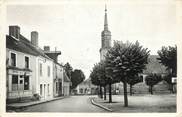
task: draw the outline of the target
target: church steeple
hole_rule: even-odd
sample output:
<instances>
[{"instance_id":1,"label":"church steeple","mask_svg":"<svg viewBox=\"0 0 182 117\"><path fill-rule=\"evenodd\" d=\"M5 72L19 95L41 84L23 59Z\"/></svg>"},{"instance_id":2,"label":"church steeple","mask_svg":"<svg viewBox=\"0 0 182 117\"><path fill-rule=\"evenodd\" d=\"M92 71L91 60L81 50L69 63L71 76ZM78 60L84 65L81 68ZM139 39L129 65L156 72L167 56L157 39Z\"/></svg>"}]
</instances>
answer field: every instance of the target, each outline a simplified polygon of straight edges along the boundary
<instances>
[{"instance_id":1,"label":"church steeple","mask_svg":"<svg viewBox=\"0 0 182 117\"><path fill-rule=\"evenodd\" d=\"M107 13L107 8L105 4L105 8L104 23L104 29L101 34L101 44L100 55L100 59L103 60L105 59L105 54L106 56L107 51L111 46L111 33L108 28L108 24Z\"/></svg>"},{"instance_id":2,"label":"church steeple","mask_svg":"<svg viewBox=\"0 0 182 117\"><path fill-rule=\"evenodd\" d=\"M107 6L105 4L105 12L104 25L104 30L108 30L108 26L107 15Z\"/></svg>"}]
</instances>

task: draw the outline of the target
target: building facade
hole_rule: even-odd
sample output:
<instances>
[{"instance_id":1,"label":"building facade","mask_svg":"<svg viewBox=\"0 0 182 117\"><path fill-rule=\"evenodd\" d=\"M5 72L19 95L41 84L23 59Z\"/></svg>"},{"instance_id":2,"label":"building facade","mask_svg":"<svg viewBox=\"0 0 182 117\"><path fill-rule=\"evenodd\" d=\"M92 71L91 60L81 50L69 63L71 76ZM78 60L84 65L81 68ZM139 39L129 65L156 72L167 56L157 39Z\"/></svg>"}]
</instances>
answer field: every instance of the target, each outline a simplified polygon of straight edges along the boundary
<instances>
[{"instance_id":1,"label":"building facade","mask_svg":"<svg viewBox=\"0 0 182 117\"><path fill-rule=\"evenodd\" d=\"M19 26L9 26L9 35L6 36L6 49L7 55L6 53L7 75L7 100L16 100L16 99L20 100L24 98L31 98L36 94L40 96L40 99L48 99L53 97L53 67L53 60L46 55L44 53L42 49L38 47L38 32L34 31L31 32L31 41L30 41L22 35L21 35Z\"/></svg>"},{"instance_id":2,"label":"building facade","mask_svg":"<svg viewBox=\"0 0 182 117\"><path fill-rule=\"evenodd\" d=\"M48 46L44 46L44 53L48 56L54 60L53 65L53 93L54 97L60 96L63 95L63 66L57 62L59 61L57 60L59 55L61 55L61 51L55 51L57 50L53 51L50 51L50 47Z\"/></svg>"},{"instance_id":3,"label":"building facade","mask_svg":"<svg viewBox=\"0 0 182 117\"><path fill-rule=\"evenodd\" d=\"M64 69L63 70L63 95L65 96L69 96L70 94L71 81L69 77L67 75Z\"/></svg>"},{"instance_id":4,"label":"building facade","mask_svg":"<svg viewBox=\"0 0 182 117\"><path fill-rule=\"evenodd\" d=\"M35 66L32 65L35 63L33 63L36 59L37 58L33 55L26 53L24 53L7 48L6 50L7 56L6 54L7 62L7 86L7 99L15 99L29 98L33 95L32 90L32 78L36 75L32 72L35 70Z\"/></svg>"},{"instance_id":5,"label":"building facade","mask_svg":"<svg viewBox=\"0 0 182 117\"><path fill-rule=\"evenodd\" d=\"M50 47L48 46L44 46L44 53L48 56L54 60L53 67L53 89L54 97L61 96L66 96L70 95L70 87L71 83L70 78L69 79L65 72L64 67L64 66L59 63L58 62L58 56L61 55L61 51L57 51L55 48L55 51L50 51Z\"/></svg>"},{"instance_id":6,"label":"building facade","mask_svg":"<svg viewBox=\"0 0 182 117\"><path fill-rule=\"evenodd\" d=\"M86 95L84 94L89 95L94 95L98 93L98 89L97 86L96 86L91 83L91 79L89 79L91 78L87 79L81 83L76 87L76 92L75 93L79 95Z\"/></svg>"}]
</instances>

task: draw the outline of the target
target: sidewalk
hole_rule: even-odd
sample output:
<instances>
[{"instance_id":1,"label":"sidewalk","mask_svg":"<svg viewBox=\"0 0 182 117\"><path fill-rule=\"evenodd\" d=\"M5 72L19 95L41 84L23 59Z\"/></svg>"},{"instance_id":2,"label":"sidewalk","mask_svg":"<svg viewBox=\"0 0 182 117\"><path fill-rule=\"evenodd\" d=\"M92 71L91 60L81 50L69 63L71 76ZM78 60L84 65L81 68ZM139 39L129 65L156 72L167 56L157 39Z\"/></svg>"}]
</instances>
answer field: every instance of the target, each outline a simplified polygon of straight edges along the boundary
<instances>
[{"instance_id":1,"label":"sidewalk","mask_svg":"<svg viewBox=\"0 0 182 117\"><path fill-rule=\"evenodd\" d=\"M176 111L176 96L175 94L159 95L153 95L147 94L145 95L137 95L129 96L128 94L128 101L129 105L128 107L124 107L124 102L123 95L113 95L112 98L113 102L112 103L108 103L108 98L107 96L107 100L105 100L98 98L94 98L93 100L95 104L100 105L100 107L103 107L108 109L112 111L113 112L120 112L125 113L130 112L128 113L139 112L145 113L152 112L162 112L175 113Z\"/></svg>"},{"instance_id":2,"label":"sidewalk","mask_svg":"<svg viewBox=\"0 0 182 117\"><path fill-rule=\"evenodd\" d=\"M57 100L62 99L69 97L70 96L64 96L62 97L58 97L50 99L37 101L28 102L22 103L14 103L8 104L7 103L6 108L11 109L18 109L26 107L35 105L48 102Z\"/></svg>"}]
</instances>

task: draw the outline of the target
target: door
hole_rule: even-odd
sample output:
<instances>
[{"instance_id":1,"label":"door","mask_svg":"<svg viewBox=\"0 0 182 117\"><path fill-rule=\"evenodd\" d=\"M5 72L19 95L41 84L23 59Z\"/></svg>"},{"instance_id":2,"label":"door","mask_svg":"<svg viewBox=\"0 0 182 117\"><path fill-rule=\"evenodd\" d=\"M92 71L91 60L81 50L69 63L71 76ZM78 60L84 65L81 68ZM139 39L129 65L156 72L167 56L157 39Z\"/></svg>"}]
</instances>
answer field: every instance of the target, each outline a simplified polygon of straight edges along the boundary
<instances>
[{"instance_id":1,"label":"door","mask_svg":"<svg viewBox=\"0 0 182 117\"><path fill-rule=\"evenodd\" d=\"M29 90L29 76L24 76L24 90Z\"/></svg>"},{"instance_id":2,"label":"door","mask_svg":"<svg viewBox=\"0 0 182 117\"><path fill-rule=\"evenodd\" d=\"M24 78L21 74L19 81L19 91L23 91L24 89Z\"/></svg>"},{"instance_id":3,"label":"door","mask_svg":"<svg viewBox=\"0 0 182 117\"><path fill-rule=\"evenodd\" d=\"M46 84L44 84L44 100L46 97Z\"/></svg>"}]
</instances>

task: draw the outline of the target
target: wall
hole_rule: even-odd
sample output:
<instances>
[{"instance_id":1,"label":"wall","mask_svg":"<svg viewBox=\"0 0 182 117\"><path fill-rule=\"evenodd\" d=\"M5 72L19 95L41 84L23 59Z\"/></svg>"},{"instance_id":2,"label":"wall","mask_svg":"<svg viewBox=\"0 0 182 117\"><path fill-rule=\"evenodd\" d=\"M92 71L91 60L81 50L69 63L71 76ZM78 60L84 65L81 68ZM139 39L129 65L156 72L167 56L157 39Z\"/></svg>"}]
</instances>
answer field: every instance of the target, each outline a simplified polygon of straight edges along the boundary
<instances>
[{"instance_id":1,"label":"wall","mask_svg":"<svg viewBox=\"0 0 182 117\"><path fill-rule=\"evenodd\" d=\"M57 96L62 95L62 94L63 90L62 92L63 86L64 85L58 85L63 82L63 67L61 65L54 63L53 72L54 83L52 84L54 84L53 89L54 96ZM57 84L57 93L56 90L56 82ZM60 89L62 90L59 90Z\"/></svg>"},{"instance_id":2,"label":"wall","mask_svg":"<svg viewBox=\"0 0 182 117\"><path fill-rule=\"evenodd\" d=\"M24 75L25 71L15 70L9 69L7 72L9 73L7 77L8 77L7 80L7 89L8 87L7 94L9 91L9 94L10 97L7 98L15 98L19 96L17 95L21 95L21 97L27 96L31 96L32 94L33 89L34 91L33 84L34 83L32 83L36 76L36 72L35 74L36 68L36 61L35 63L36 59L36 56L34 56L20 52L10 49L7 48L6 51L7 55L6 53L6 58L9 58L8 65L10 65L10 61L11 62L9 57L11 52L16 54L16 66L17 68L21 68L21 69L25 68L25 56L29 57L29 69L33 71L31 72L26 72L29 77L29 91L27 90L23 92L12 91L12 74L23 75Z\"/></svg>"},{"instance_id":3,"label":"wall","mask_svg":"<svg viewBox=\"0 0 182 117\"><path fill-rule=\"evenodd\" d=\"M41 95L41 99L46 99L53 98L53 61L49 59L39 56L38 58L37 56L36 62L37 60L36 69L36 73L37 79L35 80L36 88L36 94L37 92L40 96ZM40 75L40 62L42 65L42 75ZM50 76L48 76L48 66L50 66ZM42 83L42 95L40 93L40 86Z\"/></svg>"}]
</instances>

